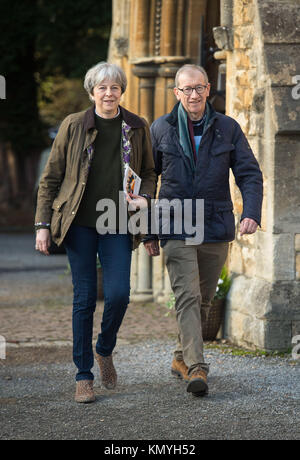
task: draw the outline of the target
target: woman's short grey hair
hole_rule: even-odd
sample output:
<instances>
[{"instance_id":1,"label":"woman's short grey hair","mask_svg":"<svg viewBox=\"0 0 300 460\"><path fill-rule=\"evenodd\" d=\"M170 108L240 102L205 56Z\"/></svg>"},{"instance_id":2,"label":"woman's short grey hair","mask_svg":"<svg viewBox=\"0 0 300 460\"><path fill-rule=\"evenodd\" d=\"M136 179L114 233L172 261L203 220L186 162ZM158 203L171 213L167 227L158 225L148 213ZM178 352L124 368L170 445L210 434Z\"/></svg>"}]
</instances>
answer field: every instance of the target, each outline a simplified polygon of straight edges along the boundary
<instances>
[{"instance_id":1,"label":"woman's short grey hair","mask_svg":"<svg viewBox=\"0 0 300 460\"><path fill-rule=\"evenodd\" d=\"M178 87L179 79L179 78L182 73L186 73L196 71L198 71L202 73L205 79L205 84L208 84L209 81L207 73L203 67L197 65L191 64L184 64L177 72L175 78L175 87Z\"/></svg>"},{"instance_id":2,"label":"woman's short grey hair","mask_svg":"<svg viewBox=\"0 0 300 460\"><path fill-rule=\"evenodd\" d=\"M88 70L85 76L84 83L84 87L90 97L93 93L94 87L102 82L107 79L112 82L116 83L121 86L122 92L123 93L125 92L127 85L127 79L125 73L122 68L116 65L105 62L100 62Z\"/></svg>"}]
</instances>

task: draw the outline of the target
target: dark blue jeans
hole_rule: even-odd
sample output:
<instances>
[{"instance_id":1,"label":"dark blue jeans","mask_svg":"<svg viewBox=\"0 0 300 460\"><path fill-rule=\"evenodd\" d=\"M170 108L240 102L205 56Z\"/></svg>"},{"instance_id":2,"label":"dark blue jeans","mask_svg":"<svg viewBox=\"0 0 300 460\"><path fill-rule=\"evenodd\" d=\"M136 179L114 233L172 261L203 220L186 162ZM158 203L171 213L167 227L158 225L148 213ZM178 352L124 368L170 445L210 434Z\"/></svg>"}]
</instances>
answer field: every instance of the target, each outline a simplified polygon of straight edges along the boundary
<instances>
[{"instance_id":1,"label":"dark blue jeans","mask_svg":"<svg viewBox=\"0 0 300 460\"><path fill-rule=\"evenodd\" d=\"M75 225L71 225L64 242L71 268L74 293L72 322L73 328L73 359L78 371L75 380L93 380L94 376L91 370L94 363L94 357L92 347L93 321L97 297L97 278L96 259L98 254L102 266L104 301L104 308L101 326L101 333L99 333L96 348L97 353L103 356L110 356L116 344L117 333L121 324L129 302L130 288L130 273L132 248L130 236L122 234L111 234L101 235L97 233L96 229Z\"/></svg>"}]
</instances>

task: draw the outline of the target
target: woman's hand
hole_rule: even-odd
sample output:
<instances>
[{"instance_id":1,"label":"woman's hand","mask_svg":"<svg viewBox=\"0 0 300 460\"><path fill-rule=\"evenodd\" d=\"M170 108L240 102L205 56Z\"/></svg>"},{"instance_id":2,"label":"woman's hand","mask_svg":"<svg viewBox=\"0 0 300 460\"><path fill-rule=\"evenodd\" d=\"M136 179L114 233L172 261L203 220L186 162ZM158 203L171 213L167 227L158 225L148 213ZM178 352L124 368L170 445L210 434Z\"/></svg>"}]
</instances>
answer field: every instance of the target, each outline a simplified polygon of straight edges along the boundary
<instances>
[{"instance_id":1,"label":"woman's hand","mask_svg":"<svg viewBox=\"0 0 300 460\"><path fill-rule=\"evenodd\" d=\"M135 211L138 209L145 209L148 207L148 203L146 198L141 196L130 193L126 195L126 200L129 204L129 205L128 209L131 211Z\"/></svg>"},{"instance_id":2,"label":"woman's hand","mask_svg":"<svg viewBox=\"0 0 300 460\"><path fill-rule=\"evenodd\" d=\"M43 229L38 229L36 233L36 238L35 249L46 255L50 255L48 251L49 246L50 247L51 242L50 235L50 230L46 229L41 228Z\"/></svg>"}]
</instances>

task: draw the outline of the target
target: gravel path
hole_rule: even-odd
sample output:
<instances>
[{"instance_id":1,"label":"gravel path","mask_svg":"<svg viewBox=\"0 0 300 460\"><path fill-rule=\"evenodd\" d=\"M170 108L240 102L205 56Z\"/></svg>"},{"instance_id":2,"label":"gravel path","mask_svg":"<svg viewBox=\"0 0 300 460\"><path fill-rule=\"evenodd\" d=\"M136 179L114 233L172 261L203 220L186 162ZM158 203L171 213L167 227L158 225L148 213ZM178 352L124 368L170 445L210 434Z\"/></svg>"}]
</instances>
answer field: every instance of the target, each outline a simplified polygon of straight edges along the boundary
<instances>
[{"instance_id":1,"label":"gravel path","mask_svg":"<svg viewBox=\"0 0 300 460\"><path fill-rule=\"evenodd\" d=\"M79 405L74 402L74 368L69 341L71 302L71 281L63 275L66 265L66 256L44 257L32 251L33 235L0 235L0 334L10 339L6 359L0 359L0 439L97 439L109 441L134 440L164 440L177 441L211 439L269 439L300 440L300 360L292 361L291 357L275 357L235 356L220 349L205 348L206 358L212 367L209 376L209 395L204 398L196 398L186 392L185 383L171 376L170 368L174 343L175 319L171 316L163 317L164 306L131 306L122 327L114 358L119 377L118 387L113 392L100 388L98 367L94 368L97 401L90 405ZM59 341L65 342L65 346L56 346ZM96 306L101 312L102 304Z\"/></svg>"},{"instance_id":2,"label":"gravel path","mask_svg":"<svg viewBox=\"0 0 300 460\"><path fill-rule=\"evenodd\" d=\"M155 341L145 343L118 345L114 358L119 377L119 385L115 391L100 389L98 368L94 368L97 402L90 405L78 405L73 401L74 385L74 367L70 359L60 363L22 364L0 368L1 439L89 439L112 440L158 440L253 439L300 439L300 367L288 359L238 356L223 353L219 350L206 350L206 356L211 365L209 381L210 392L206 398L196 398L186 392L184 383L170 375L170 366L173 341Z\"/></svg>"}]
</instances>

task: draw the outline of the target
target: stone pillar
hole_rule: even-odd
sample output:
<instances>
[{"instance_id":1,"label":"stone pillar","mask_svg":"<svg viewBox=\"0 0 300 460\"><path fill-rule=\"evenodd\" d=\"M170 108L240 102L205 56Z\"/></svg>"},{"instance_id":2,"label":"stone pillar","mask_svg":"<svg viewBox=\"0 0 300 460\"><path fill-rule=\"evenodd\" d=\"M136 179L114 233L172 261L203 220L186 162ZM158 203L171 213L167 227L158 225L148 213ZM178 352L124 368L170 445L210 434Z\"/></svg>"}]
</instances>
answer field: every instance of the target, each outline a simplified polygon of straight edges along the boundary
<instances>
[{"instance_id":1,"label":"stone pillar","mask_svg":"<svg viewBox=\"0 0 300 460\"><path fill-rule=\"evenodd\" d=\"M152 123L154 115L154 106L155 84L155 78L157 75L157 69L155 65L151 65L143 64L140 60L138 64L134 65L132 70L134 75L138 77L138 111L139 115L146 119L150 125Z\"/></svg>"},{"instance_id":2,"label":"stone pillar","mask_svg":"<svg viewBox=\"0 0 300 460\"><path fill-rule=\"evenodd\" d=\"M176 24L177 10L177 1L171 0L163 0L162 7L161 22L163 26L161 29L161 37L160 54L163 56L174 56L176 47L176 33L174 33L174 24Z\"/></svg>"},{"instance_id":3,"label":"stone pillar","mask_svg":"<svg viewBox=\"0 0 300 460\"><path fill-rule=\"evenodd\" d=\"M144 117L151 124L154 119L172 110L176 100L173 93L175 73L182 64L190 62L199 63L202 32L201 28L206 14L207 0L123 0L113 0L113 24L110 51L110 57L121 65L126 72L128 79L128 87L123 97L122 102L128 109ZM155 298L168 299L170 292L169 281L164 262L163 251L159 258L152 259L148 257L142 246L133 255L132 276L132 300L151 299L153 295L153 285Z\"/></svg>"},{"instance_id":4,"label":"stone pillar","mask_svg":"<svg viewBox=\"0 0 300 460\"><path fill-rule=\"evenodd\" d=\"M136 302L153 302L152 279L152 259L148 256L146 251L142 243L137 250L133 252L132 268L132 272L131 287L132 285L131 294L131 301Z\"/></svg>"},{"instance_id":5,"label":"stone pillar","mask_svg":"<svg viewBox=\"0 0 300 460\"><path fill-rule=\"evenodd\" d=\"M131 45L132 46L131 55L134 55L137 59L137 57L141 57L148 56L149 52L149 24L147 20L149 18L151 2L148 0L140 0L136 1L131 1L131 28L132 32L131 37L133 41Z\"/></svg>"},{"instance_id":6,"label":"stone pillar","mask_svg":"<svg viewBox=\"0 0 300 460\"><path fill-rule=\"evenodd\" d=\"M134 75L138 77L138 113L151 124L153 120L155 79L156 73L156 67L147 65L139 64L141 65L134 65L132 70ZM136 268L136 278L134 286L134 290L131 296L131 299L136 302L150 302L153 300L152 283L152 258L148 256L148 255L142 243L137 251L137 257L135 258Z\"/></svg>"},{"instance_id":7,"label":"stone pillar","mask_svg":"<svg viewBox=\"0 0 300 460\"><path fill-rule=\"evenodd\" d=\"M108 61L113 62L121 66L124 65L124 57L128 54L129 40L129 34L130 12L130 0L114 0L112 6L113 19L113 23L110 38L108 54Z\"/></svg>"},{"instance_id":8,"label":"stone pillar","mask_svg":"<svg viewBox=\"0 0 300 460\"><path fill-rule=\"evenodd\" d=\"M174 105L175 99L173 94L174 80L176 72L184 58L166 58L162 57L152 58L138 58L132 62L133 66L132 70L134 75L138 78L138 113L147 120L149 124L157 117L170 111ZM133 292L131 297L133 301L149 301L153 300L153 287L152 278L158 278L153 271L153 266L159 270L159 278L161 278L160 288L155 295L155 300L158 296L160 301L164 299L168 300L171 291L163 260L163 252L159 257L154 259L148 256L144 248L142 246L138 249L137 268L137 274ZM166 274L168 280L165 280Z\"/></svg>"},{"instance_id":9,"label":"stone pillar","mask_svg":"<svg viewBox=\"0 0 300 460\"><path fill-rule=\"evenodd\" d=\"M175 74L180 65L189 60L183 55L184 14L187 7L185 0L159 0L137 1L133 0L131 4L130 35L130 41L129 58L134 84L130 89L127 101L132 101L134 92L135 108L136 112L147 120L149 124L155 119L171 110L175 102L173 91ZM133 287L132 300L149 300L153 297L152 278L158 278L152 270L159 266L159 276L161 286L160 293L169 297L168 283L164 281L165 271L162 254L159 258L152 259L148 257L144 248L140 246L135 262L136 266L135 271L136 275ZM178 25L180 29L178 33L174 33ZM164 292L164 288L168 289L166 295ZM176 52L180 52L180 56L176 56Z\"/></svg>"}]
</instances>

